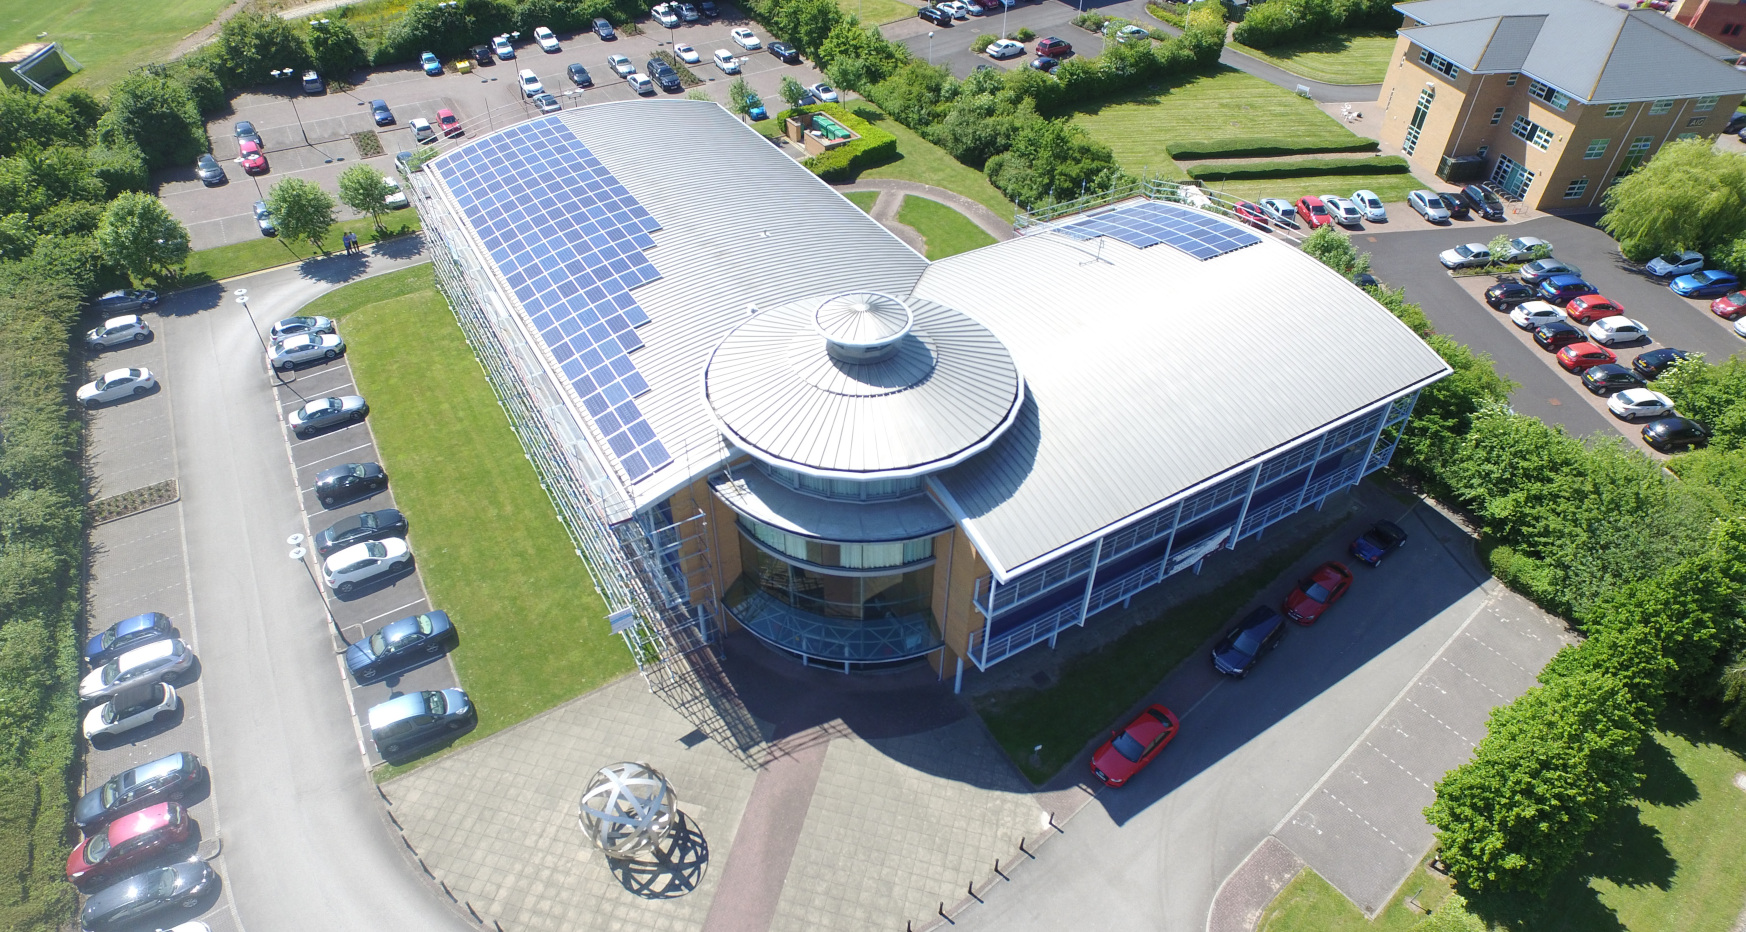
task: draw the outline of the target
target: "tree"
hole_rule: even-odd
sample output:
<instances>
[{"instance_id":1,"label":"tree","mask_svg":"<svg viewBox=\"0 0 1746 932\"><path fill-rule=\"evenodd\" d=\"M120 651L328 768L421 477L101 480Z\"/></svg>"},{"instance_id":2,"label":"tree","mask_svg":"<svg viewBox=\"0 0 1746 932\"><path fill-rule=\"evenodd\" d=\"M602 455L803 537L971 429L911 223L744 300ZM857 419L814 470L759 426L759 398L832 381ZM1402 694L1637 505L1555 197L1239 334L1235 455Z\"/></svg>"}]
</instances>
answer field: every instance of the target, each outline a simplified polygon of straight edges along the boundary
<instances>
[{"instance_id":1,"label":"tree","mask_svg":"<svg viewBox=\"0 0 1746 932\"><path fill-rule=\"evenodd\" d=\"M30 216L23 213L11 213L0 217L0 260L18 259L28 255L34 247L38 235L36 230L32 228Z\"/></svg>"},{"instance_id":2,"label":"tree","mask_svg":"<svg viewBox=\"0 0 1746 932\"><path fill-rule=\"evenodd\" d=\"M1094 140L1081 128L1064 120L1046 120L1039 118L1029 122L1016 133L1009 151L989 158L985 171L991 182L1017 203L1028 208L1071 200L1087 194L1108 190L1123 178L1108 147Z\"/></svg>"},{"instance_id":3,"label":"tree","mask_svg":"<svg viewBox=\"0 0 1746 932\"><path fill-rule=\"evenodd\" d=\"M789 42L806 55L816 58L820 49L824 47L832 31L840 24L848 20L835 0L783 0L783 2L772 4L765 21L771 31Z\"/></svg>"},{"instance_id":4,"label":"tree","mask_svg":"<svg viewBox=\"0 0 1746 932\"><path fill-rule=\"evenodd\" d=\"M1608 189L1603 200L1607 210L1598 225L1619 242L1622 255L1633 261L1645 261L1655 255L1687 249L1710 251L1722 249L1746 230L1746 156L1714 151L1708 138L1669 142L1649 161Z\"/></svg>"},{"instance_id":5,"label":"tree","mask_svg":"<svg viewBox=\"0 0 1746 932\"><path fill-rule=\"evenodd\" d=\"M268 206L278 229L283 236L307 241L325 253L324 238L334 222L335 201L330 194L312 182L297 178L287 178L274 185L268 196Z\"/></svg>"},{"instance_id":6,"label":"tree","mask_svg":"<svg viewBox=\"0 0 1746 932\"><path fill-rule=\"evenodd\" d=\"M343 79L367 63L367 56L362 42L349 25L342 20L325 20L317 24L312 24L307 44L314 69L332 79Z\"/></svg>"},{"instance_id":7,"label":"tree","mask_svg":"<svg viewBox=\"0 0 1746 932\"><path fill-rule=\"evenodd\" d=\"M309 49L290 22L275 14L265 13L248 8L225 22L213 44L218 63L224 68L233 87L264 84L272 79L270 71L283 68L304 69L311 64Z\"/></svg>"},{"instance_id":8,"label":"tree","mask_svg":"<svg viewBox=\"0 0 1746 932\"><path fill-rule=\"evenodd\" d=\"M209 150L210 144L198 106L185 86L162 75L136 72L114 85L110 97L110 110L97 124L97 143L104 148L120 150L136 148L143 154L150 168L191 165L199 155Z\"/></svg>"},{"instance_id":9,"label":"tree","mask_svg":"<svg viewBox=\"0 0 1746 932\"><path fill-rule=\"evenodd\" d=\"M118 148L99 148L92 150L90 156L93 174L104 183L108 197L114 197L124 191L143 191L149 183L149 174L144 155L138 147L129 142Z\"/></svg>"},{"instance_id":10,"label":"tree","mask_svg":"<svg viewBox=\"0 0 1746 932\"><path fill-rule=\"evenodd\" d=\"M339 198L342 203L359 214L370 216L378 232L384 229L381 219L390 209L384 200L392 194L392 189L382 174L370 165L358 164L347 169L339 176Z\"/></svg>"},{"instance_id":11,"label":"tree","mask_svg":"<svg viewBox=\"0 0 1746 932\"><path fill-rule=\"evenodd\" d=\"M755 95L748 83L743 77L736 77L729 87L729 109L738 115L745 116L751 111L751 101Z\"/></svg>"},{"instance_id":12,"label":"tree","mask_svg":"<svg viewBox=\"0 0 1746 932\"><path fill-rule=\"evenodd\" d=\"M1319 227L1300 243L1303 251L1336 271L1344 278L1351 279L1370 270L1370 255L1356 248L1347 234L1330 224Z\"/></svg>"},{"instance_id":13,"label":"tree","mask_svg":"<svg viewBox=\"0 0 1746 932\"><path fill-rule=\"evenodd\" d=\"M185 263L190 252L189 235L182 223L169 213L158 198L142 192L125 192L110 202L97 231L97 241L108 260L124 269L137 281L143 281L149 274L166 272Z\"/></svg>"},{"instance_id":14,"label":"tree","mask_svg":"<svg viewBox=\"0 0 1746 932\"><path fill-rule=\"evenodd\" d=\"M1724 709L1721 721L1724 726L1739 732L1746 732L1746 647L1733 656L1732 661L1723 670L1718 680L1719 690Z\"/></svg>"},{"instance_id":15,"label":"tree","mask_svg":"<svg viewBox=\"0 0 1746 932\"><path fill-rule=\"evenodd\" d=\"M449 3L438 3L433 0L417 0L386 32L374 54L375 64L388 64L416 59L422 51L431 51L444 59L463 53L474 42L468 37L476 35L495 35L480 27L475 32L475 24L461 6Z\"/></svg>"},{"instance_id":16,"label":"tree","mask_svg":"<svg viewBox=\"0 0 1746 932\"><path fill-rule=\"evenodd\" d=\"M784 75L781 80L779 90L780 96L793 108L800 106L800 101L809 93L806 88L791 76Z\"/></svg>"}]
</instances>

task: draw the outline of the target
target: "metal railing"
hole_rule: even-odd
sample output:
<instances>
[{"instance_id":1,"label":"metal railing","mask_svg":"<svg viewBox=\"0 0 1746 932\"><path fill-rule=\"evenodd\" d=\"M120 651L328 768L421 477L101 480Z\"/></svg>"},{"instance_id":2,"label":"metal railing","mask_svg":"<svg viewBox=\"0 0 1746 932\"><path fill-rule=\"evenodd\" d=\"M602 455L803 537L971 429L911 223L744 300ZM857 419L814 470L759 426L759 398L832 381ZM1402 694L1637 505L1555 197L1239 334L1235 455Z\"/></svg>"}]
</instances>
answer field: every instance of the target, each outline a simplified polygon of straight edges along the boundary
<instances>
[{"instance_id":1,"label":"metal railing","mask_svg":"<svg viewBox=\"0 0 1746 932\"><path fill-rule=\"evenodd\" d=\"M1243 223L1237 216L1237 208L1243 199L1197 185L1180 183L1155 176L1145 176L1118 185L1108 190L1029 210L1021 210L1014 218L1014 229L1020 233L1033 232L1057 220L1075 214L1093 212L1101 208L1136 198L1179 203ZM1266 230L1292 243L1301 242L1306 234L1301 228L1268 220ZM1244 223L1251 228L1258 229L1251 224Z\"/></svg>"}]
</instances>

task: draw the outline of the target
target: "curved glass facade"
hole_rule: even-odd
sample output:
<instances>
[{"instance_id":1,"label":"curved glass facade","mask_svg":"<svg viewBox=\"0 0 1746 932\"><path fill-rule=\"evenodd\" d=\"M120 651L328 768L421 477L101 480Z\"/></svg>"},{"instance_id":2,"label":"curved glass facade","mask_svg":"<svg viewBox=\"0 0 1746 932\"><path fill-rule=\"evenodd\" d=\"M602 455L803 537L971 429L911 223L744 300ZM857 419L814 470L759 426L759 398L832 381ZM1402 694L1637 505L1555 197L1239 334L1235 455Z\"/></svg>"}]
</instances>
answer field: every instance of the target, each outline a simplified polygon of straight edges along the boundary
<instances>
[{"instance_id":1,"label":"curved glass facade","mask_svg":"<svg viewBox=\"0 0 1746 932\"><path fill-rule=\"evenodd\" d=\"M867 501L899 498L919 492L921 488L921 479L917 477L865 480L814 477L794 470L761 463L761 468L775 480L791 488L824 498L855 501Z\"/></svg>"},{"instance_id":2,"label":"curved glass facade","mask_svg":"<svg viewBox=\"0 0 1746 932\"><path fill-rule=\"evenodd\" d=\"M740 516L741 529L769 547L797 560L824 567L839 567L851 569L867 569L902 566L931 558L933 551L933 537L926 537L903 541L866 543L821 541L786 532L745 516Z\"/></svg>"}]
</instances>

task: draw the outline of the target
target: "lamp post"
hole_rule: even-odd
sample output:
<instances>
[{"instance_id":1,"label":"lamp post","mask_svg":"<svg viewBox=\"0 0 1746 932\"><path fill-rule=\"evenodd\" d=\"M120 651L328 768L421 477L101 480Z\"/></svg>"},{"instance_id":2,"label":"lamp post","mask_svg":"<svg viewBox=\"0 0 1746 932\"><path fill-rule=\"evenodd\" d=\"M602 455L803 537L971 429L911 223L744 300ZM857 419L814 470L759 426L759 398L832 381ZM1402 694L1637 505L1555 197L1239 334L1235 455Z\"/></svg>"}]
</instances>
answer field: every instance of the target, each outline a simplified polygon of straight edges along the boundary
<instances>
[{"instance_id":1,"label":"lamp post","mask_svg":"<svg viewBox=\"0 0 1746 932\"><path fill-rule=\"evenodd\" d=\"M259 329L258 325L252 315L252 311L247 302L248 288L238 288L233 292L236 302L244 307L245 313L250 320L251 328L256 334L264 354L270 353L265 340Z\"/></svg>"},{"instance_id":2,"label":"lamp post","mask_svg":"<svg viewBox=\"0 0 1746 932\"><path fill-rule=\"evenodd\" d=\"M931 67L932 61L932 50L933 40L935 33L929 30L928 34L929 42L928 62Z\"/></svg>"},{"instance_id":3,"label":"lamp post","mask_svg":"<svg viewBox=\"0 0 1746 932\"><path fill-rule=\"evenodd\" d=\"M1001 31L1003 39L1010 39L1011 35L1008 31L1007 27L1008 23L1008 15L1010 8L1004 0L1001 0L1002 4L1002 26Z\"/></svg>"},{"instance_id":4,"label":"lamp post","mask_svg":"<svg viewBox=\"0 0 1746 932\"><path fill-rule=\"evenodd\" d=\"M305 536L300 533L293 533L286 540L293 547L288 553L288 557L302 565L321 599L327 619L341 643L349 647L350 643L346 639L333 614L325 593L306 559L308 552L302 545Z\"/></svg>"}]
</instances>

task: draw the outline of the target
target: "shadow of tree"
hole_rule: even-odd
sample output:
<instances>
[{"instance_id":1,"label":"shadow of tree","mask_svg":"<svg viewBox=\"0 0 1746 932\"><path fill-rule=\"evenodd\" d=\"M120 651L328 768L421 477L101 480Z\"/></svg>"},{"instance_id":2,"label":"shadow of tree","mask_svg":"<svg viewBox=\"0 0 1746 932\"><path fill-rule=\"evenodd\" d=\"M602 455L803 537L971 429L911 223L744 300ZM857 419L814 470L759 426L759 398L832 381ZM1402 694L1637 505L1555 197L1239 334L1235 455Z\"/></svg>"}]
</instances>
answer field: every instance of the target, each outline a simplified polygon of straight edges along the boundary
<instances>
[{"instance_id":1,"label":"shadow of tree","mask_svg":"<svg viewBox=\"0 0 1746 932\"><path fill-rule=\"evenodd\" d=\"M609 868L626 890L645 899L669 899L684 896L697 888L706 872L709 854L707 839L682 810L676 812L672 831L647 857L635 859L608 859Z\"/></svg>"},{"instance_id":2,"label":"shadow of tree","mask_svg":"<svg viewBox=\"0 0 1746 932\"><path fill-rule=\"evenodd\" d=\"M1663 806L1681 806L1691 804L1699 799L1698 786L1679 766L1669 750L1660 742L1646 741L1639 755L1639 764L1645 776L1635 798L1652 805Z\"/></svg>"}]
</instances>

